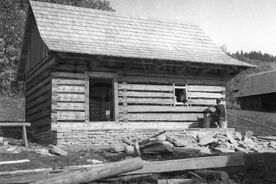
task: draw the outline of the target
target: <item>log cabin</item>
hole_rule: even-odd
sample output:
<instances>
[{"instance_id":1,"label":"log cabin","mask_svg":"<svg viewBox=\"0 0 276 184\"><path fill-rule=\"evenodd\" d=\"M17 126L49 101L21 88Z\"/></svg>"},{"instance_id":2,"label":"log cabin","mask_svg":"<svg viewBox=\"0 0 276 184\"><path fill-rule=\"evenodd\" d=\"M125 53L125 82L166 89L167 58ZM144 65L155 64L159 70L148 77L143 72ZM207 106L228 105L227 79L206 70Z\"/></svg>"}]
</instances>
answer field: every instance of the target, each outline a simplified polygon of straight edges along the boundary
<instances>
[{"instance_id":1,"label":"log cabin","mask_svg":"<svg viewBox=\"0 0 276 184\"><path fill-rule=\"evenodd\" d=\"M242 110L264 111L267 112L276 112L276 71L274 70L272 71L261 72L257 73L248 75L239 82L238 88L238 92L235 97L237 97Z\"/></svg>"},{"instance_id":2,"label":"log cabin","mask_svg":"<svg viewBox=\"0 0 276 184\"><path fill-rule=\"evenodd\" d=\"M208 106L215 105L217 98L225 98L225 82L241 71L251 67L251 65L232 58L227 55L195 24L149 18L133 17L118 13L35 1L31 1L26 22L25 31L18 72L18 79L25 81L26 89L26 121L31 122L32 128L37 139L59 145L71 145L76 144L95 145L112 144L118 141L123 137L139 138L147 136L159 130L182 131L188 128L197 127L197 120Z\"/></svg>"}]
</instances>

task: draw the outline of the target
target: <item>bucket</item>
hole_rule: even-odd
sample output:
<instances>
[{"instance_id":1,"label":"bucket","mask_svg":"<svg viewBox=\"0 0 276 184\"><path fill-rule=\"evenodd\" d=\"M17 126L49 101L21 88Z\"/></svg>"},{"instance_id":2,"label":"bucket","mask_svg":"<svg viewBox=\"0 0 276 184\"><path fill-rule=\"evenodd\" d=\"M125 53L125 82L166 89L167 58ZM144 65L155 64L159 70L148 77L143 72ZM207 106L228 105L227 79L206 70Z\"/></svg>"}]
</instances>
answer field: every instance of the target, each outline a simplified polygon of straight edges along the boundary
<instances>
[{"instance_id":1,"label":"bucket","mask_svg":"<svg viewBox=\"0 0 276 184\"><path fill-rule=\"evenodd\" d=\"M206 117L202 118L198 118L198 122L199 128L210 128L210 124L211 120L210 117Z\"/></svg>"},{"instance_id":2,"label":"bucket","mask_svg":"<svg viewBox=\"0 0 276 184\"><path fill-rule=\"evenodd\" d=\"M227 128L227 121L219 121L219 128Z\"/></svg>"}]
</instances>

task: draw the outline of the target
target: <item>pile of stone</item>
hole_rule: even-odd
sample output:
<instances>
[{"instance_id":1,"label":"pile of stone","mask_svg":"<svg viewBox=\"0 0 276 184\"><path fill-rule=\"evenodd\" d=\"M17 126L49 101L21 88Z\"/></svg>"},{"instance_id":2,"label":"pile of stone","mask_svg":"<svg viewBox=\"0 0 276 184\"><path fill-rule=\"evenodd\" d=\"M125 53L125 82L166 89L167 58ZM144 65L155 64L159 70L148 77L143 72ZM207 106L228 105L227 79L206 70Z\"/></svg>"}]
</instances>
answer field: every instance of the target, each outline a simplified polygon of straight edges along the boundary
<instances>
[{"instance_id":1,"label":"pile of stone","mask_svg":"<svg viewBox=\"0 0 276 184\"><path fill-rule=\"evenodd\" d=\"M113 146L111 150L113 152L124 152L129 155L137 155L141 156L146 155L169 155L175 158L182 158L197 157L205 155L225 153L244 152L242 153L255 152L276 152L276 141L264 139L264 138L255 137L251 131L248 131L243 134L233 131L221 130L219 131L193 131L187 132L185 138L180 138L176 136L171 135L165 131L159 133L147 139L141 140L131 140L127 138L122 140L122 144Z\"/></svg>"}]
</instances>

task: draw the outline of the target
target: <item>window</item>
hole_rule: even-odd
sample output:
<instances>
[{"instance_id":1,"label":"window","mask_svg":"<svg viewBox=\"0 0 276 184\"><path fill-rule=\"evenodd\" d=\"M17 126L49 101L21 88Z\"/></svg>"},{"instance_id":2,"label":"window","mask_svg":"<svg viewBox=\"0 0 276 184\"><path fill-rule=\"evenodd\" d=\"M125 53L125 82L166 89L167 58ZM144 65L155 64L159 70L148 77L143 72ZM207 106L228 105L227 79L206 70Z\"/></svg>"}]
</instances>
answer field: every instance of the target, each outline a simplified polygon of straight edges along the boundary
<instances>
[{"instance_id":1,"label":"window","mask_svg":"<svg viewBox=\"0 0 276 184\"><path fill-rule=\"evenodd\" d=\"M189 98L188 93L188 89L187 84L184 86L175 86L175 84L173 84L174 88L174 106L177 105L188 105L188 100Z\"/></svg>"},{"instance_id":2,"label":"window","mask_svg":"<svg viewBox=\"0 0 276 184\"><path fill-rule=\"evenodd\" d=\"M86 79L86 89L87 87L86 94L86 121L94 122L105 121L116 121L118 106L117 98L118 94L117 89L117 76L115 73L99 72L87 72Z\"/></svg>"}]
</instances>

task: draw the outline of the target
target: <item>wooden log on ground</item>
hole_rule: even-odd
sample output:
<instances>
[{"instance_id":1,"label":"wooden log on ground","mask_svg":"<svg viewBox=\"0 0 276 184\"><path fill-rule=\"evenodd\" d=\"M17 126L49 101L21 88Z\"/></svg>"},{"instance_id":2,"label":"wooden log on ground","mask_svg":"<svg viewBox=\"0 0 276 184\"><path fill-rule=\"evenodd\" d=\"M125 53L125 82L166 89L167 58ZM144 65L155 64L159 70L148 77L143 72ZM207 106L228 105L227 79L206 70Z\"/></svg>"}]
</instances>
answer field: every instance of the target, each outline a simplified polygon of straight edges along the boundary
<instances>
[{"instance_id":1,"label":"wooden log on ground","mask_svg":"<svg viewBox=\"0 0 276 184\"><path fill-rule=\"evenodd\" d=\"M120 183L121 184L138 183L157 183L158 179L158 176L155 174L144 174L140 175L132 175L122 176L114 178L111 178L103 180L97 181L99 182L108 183L112 183L116 184ZM95 184L93 183L92 183L90 184Z\"/></svg>"},{"instance_id":2,"label":"wooden log on ground","mask_svg":"<svg viewBox=\"0 0 276 184\"><path fill-rule=\"evenodd\" d=\"M173 154L175 158L192 158L199 157L201 155L201 151L199 149L186 147L173 147Z\"/></svg>"},{"instance_id":3,"label":"wooden log on ground","mask_svg":"<svg viewBox=\"0 0 276 184\"><path fill-rule=\"evenodd\" d=\"M14 164L23 163L30 162L30 160L28 159L24 159L22 160L7 161L4 161L0 162L0 165L10 164Z\"/></svg>"},{"instance_id":4,"label":"wooden log on ground","mask_svg":"<svg viewBox=\"0 0 276 184\"><path fill-rule=\"evenodd\" d=\"M193 182L193 180L191 179L160 179L159 181L158 179L158 184L192 184Z\"/></svg>"},{"instance_id":5,"label":"wooden log on ground","mask_svg":"<svg viewBox=\"0 0 276 184\"><path fill-rule=\"evenodd\" d=\"M223 171L206 170L205 170L198 170L194 171L195 173L205 179L210 180L214 180L227 181L229 178L229 176L227 172Z\"/></svg>"},{"instance_id":6,"label":"wooden log on ground","mask_svg":"<svg viewBox=\"0 0 276 184\"><path fill-rule=\"evenodd\" d=\"M220 168L234 166L241 166L245 164L244 154L230 154L232 155L219 156L205 157L193 158L185 159L181 159L162 161L148 162L144 162L144 168L136 171L126 173L123 175L134 174L156 173L170 172L177 171L192 170L201 169Z\"/></svg>"},{"instance_id":7,"label":"wooden log on ground","mask_svg":"<svg viewBox=\"0 0 276 184\"><path fill-rule=\"evenodd\" d=\"M94 181L100 180L106 178L115 176L128 172L143 168L143 161L139 158L135 158L133 159L129 159L117 162L105 164L104 165L93 168L88 168L81 170L72 171L66 172L42 179L39 181L34 182L34 184L42 184L46 183L57 184L69 184L88 183Z\"/></svg>"}]
</instances>

